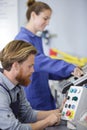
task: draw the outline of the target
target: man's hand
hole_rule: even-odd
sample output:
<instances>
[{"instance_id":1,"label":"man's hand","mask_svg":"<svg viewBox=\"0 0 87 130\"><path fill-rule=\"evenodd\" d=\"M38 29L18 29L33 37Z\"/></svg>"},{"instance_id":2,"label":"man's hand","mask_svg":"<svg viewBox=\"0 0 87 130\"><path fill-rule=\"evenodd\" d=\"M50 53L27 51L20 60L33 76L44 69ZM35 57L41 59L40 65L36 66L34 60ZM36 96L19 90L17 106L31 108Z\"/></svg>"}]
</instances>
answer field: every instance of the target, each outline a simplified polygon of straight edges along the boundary
<instances>
[{"instance_id":1,"label":"man's hand","mask_svg":"<svg viewBox=\"0 0 87 130\"><path fill-rule=\"evenodd\" d=\"M60 124L61 117L61 113L56 114L58 113L54 113L52 114L45 119L46 121L47 119L48 125L49 126L51 126Z\"/></svg>"}]
</instances>

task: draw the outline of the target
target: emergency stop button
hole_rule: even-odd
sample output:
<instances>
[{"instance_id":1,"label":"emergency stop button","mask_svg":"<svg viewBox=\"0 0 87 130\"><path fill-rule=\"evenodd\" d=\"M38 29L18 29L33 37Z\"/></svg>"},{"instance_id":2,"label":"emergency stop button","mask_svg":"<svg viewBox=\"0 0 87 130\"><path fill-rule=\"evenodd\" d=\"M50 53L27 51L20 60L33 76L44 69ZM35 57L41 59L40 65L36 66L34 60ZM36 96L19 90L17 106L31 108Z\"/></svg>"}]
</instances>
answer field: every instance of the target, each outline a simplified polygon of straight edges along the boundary
<instances>
[{"instance_id":1,"label":"emergency stop button","mask_svg":"<svg viewBox=\"0 0 87 130\"><path fill-rule=\"evenodd\" d=\"M66 113L66 116L70 116L71 115L71 111L68 110Z\"/></svg>"}]
</instances>

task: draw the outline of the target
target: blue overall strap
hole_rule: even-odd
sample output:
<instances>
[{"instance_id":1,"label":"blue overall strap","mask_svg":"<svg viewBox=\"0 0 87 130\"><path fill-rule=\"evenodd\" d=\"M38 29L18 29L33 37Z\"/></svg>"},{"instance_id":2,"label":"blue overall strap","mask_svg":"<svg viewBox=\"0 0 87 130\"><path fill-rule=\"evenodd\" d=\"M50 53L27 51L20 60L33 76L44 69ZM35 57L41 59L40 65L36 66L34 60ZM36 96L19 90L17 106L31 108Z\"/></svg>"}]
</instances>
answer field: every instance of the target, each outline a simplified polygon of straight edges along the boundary
<instances>
[{"instance_id":1,"label":"blue overall strap","mask_svg":"<svg viewBox=\"0 0 87 130\"><path fill-rule=\"evenodd\" d=\"M20 102L19 97L19 93L17 93L17 100L16 101L11 103L10 106L16 118L18 118L19 112L19 104Z\"/></svg>"},{"instance_id":2,"label":"blue overall strap","mask_svg":"<svg viewBox=\"0 0 87 130\"><path fill-rule=\"evenodd\" d=\"M11 101L10 107L12 110L16 118L18 118L19 108L19 92L17 95L17 101L13 102L12 103L12 99L11 95L9 91L5 86L0 83L0 86L4 88L8 93L10 97ZM20 87L19 86L19 88L20 88Z\"/></svg>"},{"instance_id":3,"label":"blue overall strap","mask_svg":"<svg viewBox=\"0 0 87 130\"><path fill-rule=\"evenodd\" d=\"M0 86L4 88L8 93L10 97L11 101L12 104L12 99L11 95L9 91L4 85L0 83Z\"/></svg>"}]
</instances>

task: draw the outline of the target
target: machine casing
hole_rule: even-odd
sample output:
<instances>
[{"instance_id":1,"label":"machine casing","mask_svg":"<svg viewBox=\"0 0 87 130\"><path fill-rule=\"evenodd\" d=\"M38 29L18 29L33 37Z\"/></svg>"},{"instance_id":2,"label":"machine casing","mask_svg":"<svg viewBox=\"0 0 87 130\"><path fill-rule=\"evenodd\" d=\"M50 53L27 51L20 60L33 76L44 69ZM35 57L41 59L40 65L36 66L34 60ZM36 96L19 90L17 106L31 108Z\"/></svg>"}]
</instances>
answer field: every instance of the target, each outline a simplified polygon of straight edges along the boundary
<instances>
[{"instance_id":1,"label":"machine casing","mask_svg":"<svg viewBox=\"0 0 87 130\"><path fill-rule=\"evenodd\" d=\"M67 99L67 100L64 106L62 113L62 117L60 117L64 120L72 121L75 125L80 121L80 119L85 111L87 111L87 88L82 86L71 86L68 92Z\"/></svg>"}]
</instances>

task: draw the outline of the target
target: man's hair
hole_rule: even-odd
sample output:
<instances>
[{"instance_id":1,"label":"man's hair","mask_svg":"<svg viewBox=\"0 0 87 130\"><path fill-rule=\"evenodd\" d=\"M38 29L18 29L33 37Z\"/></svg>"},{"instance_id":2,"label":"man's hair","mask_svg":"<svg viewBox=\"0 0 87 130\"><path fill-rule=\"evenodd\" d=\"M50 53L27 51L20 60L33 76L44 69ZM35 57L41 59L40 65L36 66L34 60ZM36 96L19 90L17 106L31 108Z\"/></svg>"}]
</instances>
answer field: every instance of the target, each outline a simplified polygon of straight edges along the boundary
<instances>
[{"instance_id":1,"label":"man's hair","mask_svg":"<svg viewBox=\"0 0 87 130\"><path fill-rule=\"evenodd\" d=\"M22 63L23 62L28 58L28 56L32 54L36 55L37 52L35 47L29 43L26 42L21 40L16 40L12 41L5 46L0 53L0 58L1 64L3 68L4 69L10 71L11 68L13 63L17 61L18 63Z\"/></svg>"}]
</instances>

